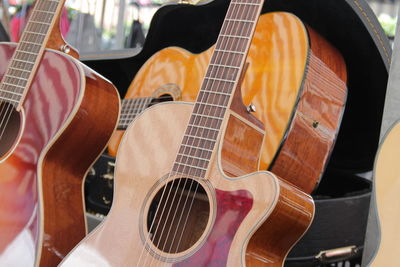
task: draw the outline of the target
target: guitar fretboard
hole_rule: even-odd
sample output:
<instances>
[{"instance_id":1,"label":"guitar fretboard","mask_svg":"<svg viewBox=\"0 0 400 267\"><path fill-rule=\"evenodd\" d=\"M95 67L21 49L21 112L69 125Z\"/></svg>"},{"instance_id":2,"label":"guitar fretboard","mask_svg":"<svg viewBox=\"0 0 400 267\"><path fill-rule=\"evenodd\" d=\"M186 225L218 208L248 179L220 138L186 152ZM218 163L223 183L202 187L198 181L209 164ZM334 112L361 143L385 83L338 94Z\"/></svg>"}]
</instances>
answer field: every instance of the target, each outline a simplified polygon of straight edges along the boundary
<instances>
[{"instance_id":1,"label":"guitar fretboard","mask_svg":"<svg viewBox=\"0 0 400 267\"><path fill-rule=\"evenodd\" d=\"M122 100L122 104L121 113L118 125L118 129L121 130L125 130L137 115L147 108L154 99L153 97L142 97L144 98L124 99Z\"/></svg>"},{"instance_id":2,"label":"guitar fretboard","mask_svg":"<svg viewBox=\"0 0 400 267\"><path fill-rule=\"evenodd\" d=\"M173 172L184 174L201 178L205 176L211 156L215 148L215 146L227 109L232 97L244 64L259 15L261 11L263 0L232 0L230 4L217 41L216 46L209 65L199 93L180 148L173 167Z\"/></svg>"},{"instance_id":3,"label":"guitar fretboard","mask_svg":"<svg viewBox=\"0 0 400 267\"><path fill-rule=\"evenodd\" d=\"M58 14L64 2L63 0L38 0L31 12L29 20L22 35L19 43L10 62L7 70L0 85L0 100L6 101L16 106L22 101L25 94L35 73L35 71L43 53L51 28L54 23L55 15Z\"/></svg>"}]
</instances>

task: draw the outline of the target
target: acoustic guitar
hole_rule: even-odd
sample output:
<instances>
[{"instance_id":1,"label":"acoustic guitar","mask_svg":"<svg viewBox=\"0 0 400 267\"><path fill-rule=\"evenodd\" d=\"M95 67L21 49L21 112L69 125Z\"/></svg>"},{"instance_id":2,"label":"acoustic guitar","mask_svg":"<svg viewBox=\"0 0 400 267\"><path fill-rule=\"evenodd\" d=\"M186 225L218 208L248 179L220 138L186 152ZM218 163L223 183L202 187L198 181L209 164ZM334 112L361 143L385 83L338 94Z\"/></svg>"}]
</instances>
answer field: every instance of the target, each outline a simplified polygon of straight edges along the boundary
<instances>
[{"instance_id":1,"label":"acoustic guitar","mask_svg":"<svg viewBox=\"0 0 400 267\"><path fill-rule=\"evenodd\" d=\"M400 165L398 162L398 154L400 146L400 122L397 122L389 131L385 137L379 149L376 157L374 170L375 176L375 188L377 212L380 224L381 236L379 247L377 252L374 258L371 262L369 266L374 267L394 267L399 265L398 261L399 251L398 246L400 239L400 235L398 231L398 221L400 217Z\"/></svg>"},{"instance_id":2,"label":"acoustic guitar","mask_svg":"<svg viewBox=\"0 0 400 267\"><path fill-rule=\"evenodd\" d=\"M0 43L0 185L0 266L56 266L61 260L86 234L86 227L82 188L83 179L88 169L105 147L117 124L119 113L119 96L113 85L65 52L77 57L76 51L72 50L62 39L59 29L59 17L65 0L37 0L19 44Z\"/></svg>"},{"instance_id":3,"label":"acoustic guitar","mask_svg":"<svg viewBox=\"0 0 400 267\"><path fill-rule=\"evenodd\" d=\"M283 16L279 13L271 13L260 16L247 59L249 64L244 76L242 87L243 100L249 111L265 124L267 134L264 139L259 169L268 169L308 193L312 192L319 182L334 144L340 124L347 95L346 83L346 66L339 52L313 30L303 24L293 23L292 16ZM215 46L200 54L193 54L179 47L169 47L157 52L143 65L134 78L122 103L122 110L117 132L111 138L108 148L110 155L115 156L124 130L135 117L146 108L158 102L173 100L194 102L207 68L208 64ZM223 169L229 169L234 163L223 156L222 161ZM284 29L278 32L273 30L280 27ZM224 147L224 151L231 148ZM233 150L229 154L236 154Z\"/></svg>"},{"instance_id":4,"label":"acoustic guitar","mask_svg":"<svg viewBox=\"0 0 400 267\"><path fill-rule=\"evenodd\" d=\"M311 197L293 186L281 180L271 172L257 172L263 140L266 133L262 123L248 112L242 102L241 92L238 86L257 21L263 4L263 0L233 0L230 4L204 79L194 104L179 102L166 102L147 109L133 121L126 131L119 148L115 169L115 179L114 198L111 210L102 224L87 236L63 261L59 266L235 266L252 265L281 266L288 251L307 229L313 217L314 207ZM228 171L236 177L227 177L221 167L221 157L224 147L232 147L236 154L226 155L234 164ZM298 28L305 28L297 18L287 13L280 13L274 18L284 18L298 24ZM277 36L287 28L271 28Z\"/></svg>"}]
</instances>

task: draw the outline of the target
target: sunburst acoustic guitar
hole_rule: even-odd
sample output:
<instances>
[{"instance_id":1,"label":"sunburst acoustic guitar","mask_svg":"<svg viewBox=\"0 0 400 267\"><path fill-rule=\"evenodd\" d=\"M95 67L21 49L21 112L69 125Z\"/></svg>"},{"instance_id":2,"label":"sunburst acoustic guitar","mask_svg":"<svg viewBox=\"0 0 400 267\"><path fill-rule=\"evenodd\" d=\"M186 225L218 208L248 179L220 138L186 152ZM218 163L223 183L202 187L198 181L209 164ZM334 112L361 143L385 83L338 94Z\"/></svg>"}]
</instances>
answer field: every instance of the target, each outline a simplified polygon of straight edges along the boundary
<instances>
[{"instance_id":1,"label":"sunburst acoustic guitar","mask_svg":"<svg viewBox=\"0 0 400 267\"><path fill-rule=\"evenodd\" d=\"M380 224L380 231L381 231L379 247L375 256L369 266L374 267L394 267L399 265L398 261L399 251L398 246L400 239L400 235L398 229L398 223L400 219L400 167L398 155L400 148L400 122L397 122L388 132L379 148L375 162L374 172L375 176L374 183L375 188L377 212Z\"/></svg>"},{"instance_id":2,"label":"sunburst acoustic guitar","mask_svg":"<svg viewBox=\"0 0 400 267\"><path fill-rule=\"evenodd\" d=\"M116 125L119 114L119 96L113 85L69 55L60 52L60 47L65 51L70 49L62 39L59 29L59 16L65 0L37 0L19 44L0 43L0 228L0 266L56 266L60 261L86 234L86 226L82 192L82 182L87 170L105 147ZM77 56L76 52L70 50L70 54Z\"/></svg>"},{"instance_id":3,"label":"sunburst acoustic guitar","mask_svg":"<svg viewBox=\"0 0 400 267\"><path fill-rule=\"evenodd\" d=\"M264 139L259 169L268 169L309 193L315 188L321 177L333 146L339 127L347 94L346 83L346 66L338 51L314 31L302 24L294 23L291 16L286 16L281 13L271 13L260 16L247 58L248 66L242 85L243 100L248 110L264 123L267 134ZM169 47L154 54L141 68L132 82L122 103L122 110L117 132L111 138L108 150L111 155L115 156L123 131L136 116L146 108L155 103L170 100L194 101L206 71L207 66L215 46L200 54L193 54L181 48ZM223 166L232 166L233 162L223 156ZM229 147L224 147L224 151L234 154ZM277 32L278 27L286 29Z\"/></svg>"},{"instance_id":4,"label":"sunburst acoustic guitar","mask_svg":"<svg viewBox=\"0 0 400 267\"><path fill-rule=\"evenodd\" d=\"M268 134L260 121L246 111L238 85L262 5L263 0L233 0L230 4L219 36L194 105L181 102L169 102L153 106L137 116L125 132L117 154L113 205L106 219L77 246L62 262L61 266L275 266L281 266L288 251L307 229L313 217L313 203L310 196L267 171L257 172L264 137ZM303 38L306 34L304 25L295 16L285 13L271 14L278 21L291 22L286 24L302 30ZM288 29L277 23L270 26L274 36L285 35ZM222 156L229 157L231 163L222 170L221 161ZM224 153L224 147L229 147L235 154ZM320 70L322 62L318 61Z\"/></svg>"}]
</instances>

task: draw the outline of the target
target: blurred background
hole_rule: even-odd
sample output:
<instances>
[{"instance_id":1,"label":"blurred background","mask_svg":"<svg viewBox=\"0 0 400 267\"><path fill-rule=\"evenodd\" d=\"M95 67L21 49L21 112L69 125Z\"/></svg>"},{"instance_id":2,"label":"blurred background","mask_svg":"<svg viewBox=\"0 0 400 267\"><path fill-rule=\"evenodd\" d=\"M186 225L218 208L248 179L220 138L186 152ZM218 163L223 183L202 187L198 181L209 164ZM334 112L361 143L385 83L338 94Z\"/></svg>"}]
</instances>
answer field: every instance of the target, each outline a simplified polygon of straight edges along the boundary
<instances>
[{"instance_id":1,"label":"blurred background","mask_svg":"<svg viewBox=\"0 0 400 267\"><path fill-rule=\"evenodd\" d=\"M69 43L80 51L81 55L102 51L113 50L119 50L129 48L136 52L143 45L152 17L156 11L161 5L171 3L177 3L177 1L167 0L67 0L63 13L61 23L61 30L64 36ZM0 32L0 40L9 40L17 42L26 22L29 12L34 0L0 0L0 19L1 23ZM368 0L368 2L375 13L389 38L393 40L394 38L398 9L400 0ZM188 3L195 4L204 0L181 0L181 3Z\"/></svg>"}]
</instances>

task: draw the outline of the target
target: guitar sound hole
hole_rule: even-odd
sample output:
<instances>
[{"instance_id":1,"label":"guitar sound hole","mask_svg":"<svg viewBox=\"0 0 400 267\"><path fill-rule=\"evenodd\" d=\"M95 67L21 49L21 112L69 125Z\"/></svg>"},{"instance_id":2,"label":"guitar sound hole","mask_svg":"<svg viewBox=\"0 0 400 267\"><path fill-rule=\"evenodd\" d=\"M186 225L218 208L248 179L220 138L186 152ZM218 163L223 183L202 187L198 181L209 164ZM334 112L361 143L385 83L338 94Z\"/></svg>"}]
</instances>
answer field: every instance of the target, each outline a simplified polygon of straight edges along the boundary
<instances>
[{"instance_id":1,"label":"guitar sound hole","mask_svg":"<svg viewBox=\"0 0 400 267\"><path fill-rule=\"evenodd\" d=\"M174 100L172 96L169 94L164 94L158 97L159 98L154 98L150 104L149 103L149 107L151 106L159 103L172 101Z\"/></svg>"},{"instance_id":2,"label":"guitar sound hole","mask_svg":"<svg viewBox=\"0 0 400 267\"><path fill-rule=\"evenodd\" d=\"M11 104L6 102L1 102L0 105L0 158L2 158L8 154L12 149L16 142L20 131L21 123L21 118L20 113L16 111L15 107Z\"/></svg>"},{"instance_id":3,"label":"guitar sound hole","mask_svg":"<svg viewBox=\"0 0 400 267\"><path fill-rule=\"evenodd\" d=\"M186 178L180 178L172 181L158 191L150 206L150 211L147 217L147 229L150 233L150 238L155 246L162 251L168 253L178 253L186 250L190 248L199 240L206 229L210 213L210 205L208 197L202 185L192 179Z\"/></svg>"}]
</instances>

